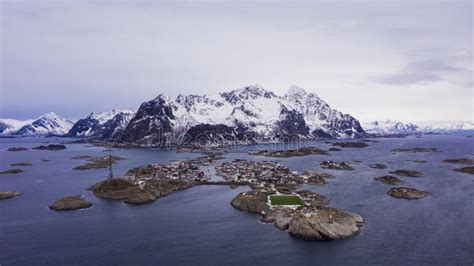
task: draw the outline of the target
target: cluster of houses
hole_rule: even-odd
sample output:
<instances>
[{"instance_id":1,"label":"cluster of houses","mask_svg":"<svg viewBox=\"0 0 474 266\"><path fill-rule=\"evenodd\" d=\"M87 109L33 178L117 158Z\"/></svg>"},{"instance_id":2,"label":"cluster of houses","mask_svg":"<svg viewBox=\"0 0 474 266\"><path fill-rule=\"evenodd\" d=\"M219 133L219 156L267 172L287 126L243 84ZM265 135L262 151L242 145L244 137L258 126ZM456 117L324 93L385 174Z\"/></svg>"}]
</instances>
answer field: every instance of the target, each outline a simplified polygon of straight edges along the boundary
<instances>
[{"instance_id":1,"label":"cluster of houses","mask_svg":"<svg viewBox=\"0 0 474 266\"><path fill-rule=\"evenodd\" d=\"M282 166L278 162L264 161L259 162L255 161L237 159L230 162L224 162L221 164L216 166L216 173L221 176L226 180L231 181L255 183L285 184L292 183L304 183L304 177L292 171L286 167Z\"/></svg>"},{"instance_id":2,"label":"cluster of houses","mask_svg":"<svg viewBox=\"0 0 474 266\"><path fill-rule=\"evenodd\" d=\"M125 174L129 179L137 181L137 180L166 178L171 179L185 179L199 182L208 179L208 178L200 168L200 166L205 165L209 165L223 158L222 155L213 153L205 156L199 157L193 159L180 161L174 161L167 165L161 164L156 164L139 167L131 169Z\"/></svg>"}]
</instances>

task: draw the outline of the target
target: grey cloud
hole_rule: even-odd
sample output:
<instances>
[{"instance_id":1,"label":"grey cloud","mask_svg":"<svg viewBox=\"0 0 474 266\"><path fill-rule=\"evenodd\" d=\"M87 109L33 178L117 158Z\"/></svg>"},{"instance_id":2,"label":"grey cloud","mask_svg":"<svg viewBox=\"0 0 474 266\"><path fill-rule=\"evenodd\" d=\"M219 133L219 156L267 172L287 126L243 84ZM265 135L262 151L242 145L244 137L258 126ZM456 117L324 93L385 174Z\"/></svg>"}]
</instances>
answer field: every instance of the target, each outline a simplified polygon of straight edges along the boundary
<instances>
[{"instance_id":1,"label":"grey cloud","mask_svg":"<svg viewBox=\"0 0 474 266\"><path fill-rule=\"evenodd\" d=\"M454 73L465 74L470 72L470 70L460 67L454 66L450 63L448 59L439 59L444 61L439 61L433 59L429 60L414 61L409 63L397 73L389 74L381 77L375 78L377 82L390 85L399 85L422 84L429 84L437 81L441 81L446 74L450 73Z\"/></svg>"}]
</instances>

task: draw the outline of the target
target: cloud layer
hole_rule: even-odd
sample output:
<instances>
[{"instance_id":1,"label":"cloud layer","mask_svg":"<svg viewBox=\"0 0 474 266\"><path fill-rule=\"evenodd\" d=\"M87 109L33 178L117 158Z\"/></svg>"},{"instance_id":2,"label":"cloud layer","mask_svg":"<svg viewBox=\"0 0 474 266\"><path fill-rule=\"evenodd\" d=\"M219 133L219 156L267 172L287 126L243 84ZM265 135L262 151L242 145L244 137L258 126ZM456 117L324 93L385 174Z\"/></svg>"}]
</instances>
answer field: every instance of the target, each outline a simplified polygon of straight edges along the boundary
<instances>
[{"instance_id":1,"label":"cloud layer","mask_svg":"<svg viewBox=\"0 0 474 266\"><path fill-rule=\"evenodd\" d=\"M473 120L472 69L472 1L447 1L443 2L421 1L319 1L295 3L237 2L227 4L216 2L123 2L112 4L108 1L79 2L75 1L1 1L1 72L0 117L31 118L47 111L55 111L69 117L80 117L91 111L100 111L118 107L136 107L142 102L163 93L173 96L180 94L200 94L233 89L249 84L259 84L282 95L294 83L318 94L336 108L365 120L388 118L406 120Z\"/></svg>"}]
</instances>

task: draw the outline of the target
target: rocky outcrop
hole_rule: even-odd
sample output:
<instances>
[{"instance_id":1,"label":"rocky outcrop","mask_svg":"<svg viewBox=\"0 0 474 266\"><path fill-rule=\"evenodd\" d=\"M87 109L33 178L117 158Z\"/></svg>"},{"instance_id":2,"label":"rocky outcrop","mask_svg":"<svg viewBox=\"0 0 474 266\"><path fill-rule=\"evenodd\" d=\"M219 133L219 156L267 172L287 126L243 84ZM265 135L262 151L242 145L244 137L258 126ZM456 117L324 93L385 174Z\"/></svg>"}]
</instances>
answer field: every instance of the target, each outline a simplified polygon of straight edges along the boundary
<instances>
[{"instance_id":1,"label":"rocky outcrop","mask_svg":"<svg viewBox=\"0 0 474 266\"><path fill-rule=\"evenodd\" d=\"M420 177L424 176L424 174L418 171L412 170L402 170L398 169L400 170L391 171L388 173L401 176L414 177Z\"/></svg>"},{"instance_id":2,"label":"rocky outcrop","mask_svg":"<svg viewBox=\"0 0 474 266\"><path fill-rule=\"evenodd\" d=\"M289 223L288 232L291 235L295 237L307 240L333 240L344 239L359 234L364 221L364 220L360 215L339 209L319 206L305 206L299 208Z\"/></svg>"},{"instance_id":3,"label":"rocky outcrop","mask_svg":"<svg viewBox=\"0 0 474 266\"><path fill-rule=\"evenodd\" d=\"M393 197L407 199L413 200L416 199L421 199L427 197L430 193L425 191L421 191L413 188L399 187L395 188L391 188L388 192L387 190L387 194Z\"/></svg>"},{"instance_id":4,"label":"rocky outcrop","mask_svg":"<svg viewBox=\"0 0 474 266\"><path fill-rule=\"evenodd\" d=\"M364 148L369 146L369 145L363 142L336 142L331 145L336 146L338 146L342 148Z\"/></svg>"},{"instance_id":5,"label":"rocky outcrop","mask_svg":"<svg viewBox=\"0 0 474 266\"><path fill-rule=\"evenodd\" d=\"M130 189L129 190L127 196L124 200L125 203L130 204L136 205L140 205L153 202L157 200L157 197L148 191L140 188L138 187L134 187Z\"/></svg>"},{"instance_id":6,"label":"rocky outcrop","mask_svg":"<svg viewBox=\"0 0 474 266\"><path fill-rule=\"evenodd\" d=\"M316 147L302 147L304 148L285 150L280 150L270 151L266 150L254 151L249 152L250 155L256 155L270 157L278 157L282 158L289 157L294 157L310 155L314 154L321 155L329 155L331 154L327 151Z\"/></svg>"},{"instance_id":7,"label":"rocky outcrop","mask_svg":"<svg viewBox=\"0 0 474 266\"><path fill-rule=\"evenodd\" d=\"M262 191L256 190L251 190L253 191L243 192L238 195L231 201L231 205L235 208L240 210L262 215L263 216L270 214L270 207L266 204L268 195Z\"/></svg>"},{"instance_id":8,"label":"rocky outcrop","mask_svg":"<svg viewBox=\"0 0 474 266\"><path fill-rule=\"evenodd\" d=\"M15 168L13 169L6 170L4 171L0 171L0 174L17 174L23 172L23 171L24 170Z\"/></svg>"},{"instance_id":9,"label":"rocky outcrop","mask_svg":"<svg viewBox=\"0 0 474 266\"><path fill-rule=\"evenodd\" d=\"M21 162L19 163L13 163L9 165L13 167L16 166L29 166L33 165L31 163Z\"/></svg>"},{"instance_id":10,"label":"rocky outcrop","mask_svg":"<svg viewBox=\"0 0 474 266\"><path fill-rule=\"evenodd\" d=\"M385 176L375 177L374 180L380 181L380 182L391 185L400 185L404 183L404 182L399 179L398 178L394 176L387 175Z\"/></svg>"},{"instance_id":11,"label":"rocky outcrop","mask_svg":"<svg viewBox=\"0 0 474 266\"><path fill-rule=\"evenodd\" d=\"M308 184L319 185L323 185L327 184L326 178L327 179L331 179L335 178L335 176L330 174L320 172L309 170L308 170L303 173L303 176L307 177L307 182Z\"/></svg>"},{"instance_id":12,"label":"rocky outcrop","mask_svg":"<svg viewBox=\"0 0 474 266\"><path fill-rule=\"evenodd\" d=\"M115 164L118 160L122 160L126 159L118 156L112 156L92 157L87 157L83 156L81 157L73 157L77 159L80 158L86 158L86 160L90 162L88 162L84 164L79 165L73 168L75 170L100 169L109 167L110 164Z\"/></svg>"},{"instance_id":13,"label":"rocky outcrop","mask_svg":"<svg viewBox=\"0 0 474 266\"><path fill-rule=\"evenodd\" d=\"M22 195L22 193L18 192L0 192L0 200L7 199L8 199Z\"/></svg>"},{"instance_id":14,"label":"rocky outcrop","mask_svg":"<svg viewBox=\"0 0 474 266\"><path fill-rule=\"evenodd\" d=\"M53 151L62 150L66 149L66 146L62 144L50 144L48 145L41 145L33 148L33 149L38 150L46 150Z\"/></svg>"},{"instance_id":15,"label":"rocky outcrop","mask_svg":"<svg viewBox=\"0 0 474 266\"><path fill-rule=\"evenodd\" d=\"M469 165L474 164L474 159L465 158L462 158L458 159L447 159L442 161L446 163L457 164L464 164Z\"/></svg>"},{"instance_id":16,"label":"rocky outcrop","mask_svg":"<svg viewBox=\"0 0 474 266\"><path fill-rule=\"evenodd\" d=\"M329 204L330 203L330 199L324 196L314 192L306 190L299 190L294 193L298 194L305 203L311 206L324 206Z\"/></svg>"},{"instance_id":17,"label":"rocky outcrop","mask_svg":"<svg viewBox=\"0 0 474 266\"><path fill-rule=\"evenodd\" d=\"M469 167L464 167L456 169L452 169L455 171L469 174L474 174L474 166L467 166Z\"/></svg>"},{"instance_id":18,"label":"rocky outcrop","mask_svg":"<svg viewBox=\"0 0 474 266\"><path fill-rule=\"evenodd\" d=\"M414 147L412 148L402 148L392 149L391 151L396 153L401 152L421 153L439 152L442 152L436 148L426 148Z\"/></svg>"},{"instance_id":19,"label":"rocky outcrop","mask_svg":"<svg viewBox=\"0 0 474 266\"><path fill-rule=\"evenodd\" d=\"M385 164L380 163L376 163L374 164L370 164L369 167L375 169L385 169L387 168Z\"/></svg>"},{"instance_id":20,"label":"rocky outcrop","mask_svg":"<svg viewBox=\"0 0 474 266\"><path fill-rule=\"evenodd\" d=\"M28 150L28 148L22 147L10 147L12 148L8 148L7 151L15 152L20 151L24 151Z\"/></svg>"},{"instance_id":21,"label":"rocky outcrop","mask_svg":"<svg viewBox=\"0 0 474 266\"><path fill-rule=\"evenodd\" d=\"M59 211L65 211L76 210L86 208L90 208L93 204L90 202L86 200L80 195L77 195L73 196L68 196L60 199L55 202L51 205L49 207L50 210Z\"/></svg>"},{"instance_id":22,"label":"rocky outcrop","mask_svg":"<svg viewBox=\"0 0 474 266\"><path fill-rule=\"evenodd\" d=\"M113 178L97 183L90 188L93 192L95 196L105 199L120 200L124 200L125 203L130 204L139 205L154 202L159 198L170 194L176 191L186 189L192 187L193 183L182 180L174 180L165 178L161 179L151 180L144 182L143 185L138 185L128 180L120 178Z\"/></svg>"},{"instance_id":23,"label":"rocky outcrop","mask_svg":"<svg viewBox=\"0 0 474 266\"><path fill-rule=\"evenodd\" d=\"M132 191L138 186L128 180L120 178L114 178L110 179L96 183L90 189L93 191L94 195L100 198L107 199L118 200L122 200L127 199L130 195L137 191Z\"/></svg>"},{"instance_id":24,"label":"rocky outcrop","mask_svg":"<svg viewBox=\"0 0 474 266\"><path fill-rule=\"evenodd\" d=\"M320 163L321 167L326 169L343 170L354 170L350 165L344 162L343 162L324 161Z\"/></svg>"}]
</instances>

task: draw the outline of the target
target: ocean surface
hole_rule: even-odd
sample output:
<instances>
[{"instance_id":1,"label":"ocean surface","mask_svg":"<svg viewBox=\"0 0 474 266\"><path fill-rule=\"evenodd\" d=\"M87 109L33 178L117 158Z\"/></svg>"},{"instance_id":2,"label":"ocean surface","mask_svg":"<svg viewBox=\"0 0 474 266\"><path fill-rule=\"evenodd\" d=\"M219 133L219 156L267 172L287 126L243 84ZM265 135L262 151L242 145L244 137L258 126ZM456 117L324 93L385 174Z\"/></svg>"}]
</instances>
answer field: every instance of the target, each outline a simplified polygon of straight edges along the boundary
<instances>
[{"instance_id":1,"label":"ocean surface","mask_svg":"<svg viewBox=\"0 0 474 266\"><path fill-rule=\"evenodd\" d=\"M93 147L82 144L71 144L63 151L41 151L7 152L7 148L15 146L32 147L48 142L59 143L66 139L42 138L0 139L0 171L10 169L10 163L28 162L34 165L22 167L24 173L0 175L0 191L19 191L24 195L0 202L0 265L265 265L474 265L474 176L451 170L462 166L440 162L444 159L468 157L474 159L474 140L463 136L438 136L380 139L363 149L344 149L329 156L316 155L276 159L289 168L299 172L310 169L317 170L321 161L326 160L353 162L354 171L322 170L336 175L326 186L304 186L331 199L331 206L351 210L367 219L361 234L347 240L323 242L310 242L291 237L288 233L259 222L260 217L231 208L230 201L239 193L250 189L246 187L231 189L227 186L198 186L163 197L154 203L140 206L130 206L118 201L101 200L85 189L106 177L107 169L78 171L71 168L84 162L70 158L79 155L117 155L127 158L114 165L114 175L119 176L130 168L151 163L164 163L201 156L200 154L178 153L172 150L140 149L106 151L101 147ZM390 186L372 179L396 169L409 169L421 171L426 175L420 178L400 177L407 186L433 193L425 199L412 201L390 197L386 193ZM95 205L90 209L67 212L52 212L47 207L62 196L82 194ZM257 160L270 159L247 155L248 150L288 148L292 145L279 145L235 147L226 156L227 160L251 158ZM437 153L391 153L391 149L399 147L433 147L444 151ZM368 168L370 163L385 163L389 168L381 170ZM329 148L330 144L321 141L310 144L322 148ZM427 160L427 163L417 163L409 160Z\"/></svg>"}]
</instances>

